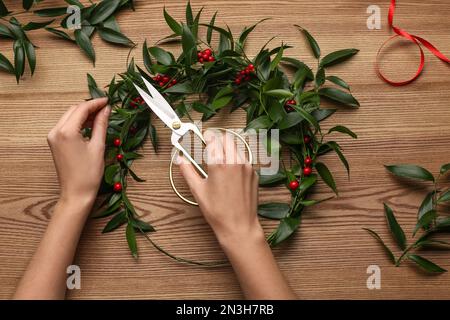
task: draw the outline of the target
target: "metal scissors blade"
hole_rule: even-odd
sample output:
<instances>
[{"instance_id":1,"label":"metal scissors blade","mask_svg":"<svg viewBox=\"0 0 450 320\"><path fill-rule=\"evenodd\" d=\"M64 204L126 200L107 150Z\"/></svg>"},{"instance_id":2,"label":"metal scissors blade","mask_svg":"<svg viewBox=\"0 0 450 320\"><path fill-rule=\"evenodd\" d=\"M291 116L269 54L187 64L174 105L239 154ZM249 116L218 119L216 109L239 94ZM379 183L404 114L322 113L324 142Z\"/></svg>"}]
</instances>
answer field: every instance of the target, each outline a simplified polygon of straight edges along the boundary
<instances>
[{"instance_id":1,"label":"metal scissors blade","mask_svg":"<svg viewBox=\"0 0 450 320\"><path fill-rule=\"evenodd\" d=\"M178 116L161 94L144 78L142 77L144 83L152 96L147 93L137 85L133 83L138 92L150 108L167 126L173 130L177 130L181 125L181 121ZM175 125L173 124L178 123Z\"/></svg>"}]
</instances>

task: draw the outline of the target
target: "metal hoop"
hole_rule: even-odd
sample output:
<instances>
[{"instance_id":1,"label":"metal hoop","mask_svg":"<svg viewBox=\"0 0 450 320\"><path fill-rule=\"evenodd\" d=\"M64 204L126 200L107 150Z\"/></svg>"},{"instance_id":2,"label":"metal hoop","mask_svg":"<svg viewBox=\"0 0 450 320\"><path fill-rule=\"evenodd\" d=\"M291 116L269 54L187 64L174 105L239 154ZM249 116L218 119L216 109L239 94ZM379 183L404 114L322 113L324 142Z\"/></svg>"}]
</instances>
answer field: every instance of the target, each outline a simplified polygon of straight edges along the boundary
<instances>
[{"instance_id":1,"label":"metal hoop","mask_svg":"<svg viewBox=\"0 0 450 320\"><path fill-rule=\"evenodd\" d=\"M181 194L177 189L174 182L173 177L173 164L175 160L176 154L177 156L177 151L175 151L172 156L171 159L169 167L169 177L171 186L173 190L180 199L189 204L193 205L198 206L198 203L189 199L188 199ZM219 130L227 132L232 134L242 141L246 148L248 153L248 159L250 164L254 163L253 162L253 155L251 151L250 147L243 137L239 134L232 130L224 128L209 128L212 129Z\"/></svg>"}]
</instances>

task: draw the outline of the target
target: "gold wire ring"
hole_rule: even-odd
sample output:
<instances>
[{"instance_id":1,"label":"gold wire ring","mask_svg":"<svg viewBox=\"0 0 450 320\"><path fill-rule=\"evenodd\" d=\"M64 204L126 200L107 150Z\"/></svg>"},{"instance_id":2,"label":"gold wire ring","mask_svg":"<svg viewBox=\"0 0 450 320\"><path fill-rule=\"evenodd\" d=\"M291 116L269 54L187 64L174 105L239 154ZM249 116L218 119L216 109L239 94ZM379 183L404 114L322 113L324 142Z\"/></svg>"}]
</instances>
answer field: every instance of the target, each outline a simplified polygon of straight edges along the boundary
<instances>
[{"instance_id":1,"label":"gold wire ring","mask_svg":"<svg viewBox=\"0 0 450 320\"><path fill-rule=\"evenodd\" d=\"M169 167L169 177L171 186L173 190L180 199L189 204L193 205L198 206L198 203L189 199L188 199L181 194L177 189L174 182L173 177L173 164L175 160L175 158L178 152L176 150L172 155ZM250 164L254 163L253 162L253 155L251 151L250 147L243 137L239 134L232 130L224 128L210 128L208 129L215 130L220 130L231 133L232 134L242 141L246 148L248 152L248 159Z\"/></svg>"}]
</instances>

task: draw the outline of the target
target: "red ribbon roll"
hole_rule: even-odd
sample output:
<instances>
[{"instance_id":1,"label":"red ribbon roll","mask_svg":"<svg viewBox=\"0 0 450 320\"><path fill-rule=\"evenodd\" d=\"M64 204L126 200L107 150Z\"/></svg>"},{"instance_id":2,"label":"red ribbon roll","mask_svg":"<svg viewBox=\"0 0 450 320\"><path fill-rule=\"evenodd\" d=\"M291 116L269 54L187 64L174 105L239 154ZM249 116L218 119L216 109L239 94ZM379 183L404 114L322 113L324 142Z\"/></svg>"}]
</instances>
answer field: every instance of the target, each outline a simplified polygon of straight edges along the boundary
<instances>
[{"instance_id":1,"label":"red ribbon roll","mask_svg":"<svg viewBox=\"0 0 450 320\"><path fill-rule=\"evenodd\" d=\"M391 0L388 16L389 25L396 34L388 39L383 43L378 51L376 59L376 70L379 76L386 82L394 86L401 86L406 85L412 82L418 78L422 72L425 65L425 58L423 50L421 45L425 46L428 50L441 60L447 63L450 63L450 59L443 54L434 46L430 42L418 36L410 34L404 30L393 25L393 21L396 5L396 0ZM383 75L379 67L379 56L381 52L385 45L396 37L402 37L407 39L417 45L420 51L420 63L416 73L411 79L404 81L397 82L390 80Z\"/></svg>"}]
</instances>

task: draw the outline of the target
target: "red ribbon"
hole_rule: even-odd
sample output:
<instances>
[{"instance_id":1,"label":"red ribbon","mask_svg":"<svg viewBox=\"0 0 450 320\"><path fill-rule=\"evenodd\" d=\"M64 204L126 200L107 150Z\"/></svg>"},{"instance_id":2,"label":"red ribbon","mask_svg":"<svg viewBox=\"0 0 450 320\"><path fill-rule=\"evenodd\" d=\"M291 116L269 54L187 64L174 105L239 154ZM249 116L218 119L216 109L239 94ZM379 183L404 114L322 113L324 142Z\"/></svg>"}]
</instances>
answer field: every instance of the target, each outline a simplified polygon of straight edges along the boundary
<instances>
[{"instance_id":1,"label":"red ribbon","mask_svg":"<svg viewBox=\"0 0 450 320\"><path fill-rule=\"evenodd\" d=\"M379 76L386 82L394 86L401 86L406 85L412 82L418 78L423 70L425 63L425 56L421 45L425 46L428 50L441 60L447 63L450 63L450 59L443 54L434 46L429 42L423 38L409 33L404 30L393 25L393 21L396 4L396 0L391 0L388 16L389 25L396 34L388 39L383 43L378 51L376 61L376 70ZM411 79L404 81L397 82L390 80L383 75L379 67L379 56L381 51L387 43L398 37L402 37L407 39L417 45L420 51L420 63L416 73Z\"/></svg>"}]
</instances>

